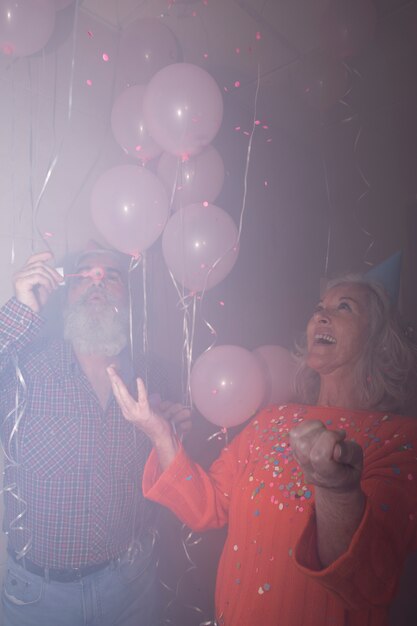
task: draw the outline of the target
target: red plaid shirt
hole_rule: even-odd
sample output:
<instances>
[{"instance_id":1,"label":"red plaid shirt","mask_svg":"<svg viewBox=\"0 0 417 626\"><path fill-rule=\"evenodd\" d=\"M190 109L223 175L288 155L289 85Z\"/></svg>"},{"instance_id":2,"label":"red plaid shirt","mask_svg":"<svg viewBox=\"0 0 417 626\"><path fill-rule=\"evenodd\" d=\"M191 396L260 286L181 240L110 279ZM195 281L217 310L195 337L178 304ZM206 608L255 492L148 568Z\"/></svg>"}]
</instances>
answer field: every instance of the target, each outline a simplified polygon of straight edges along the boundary
<instances>
[{"instance_id":1,"label":"red plaid shirt","mask_svg":"<svg viewBox=\"0 0 417 626\"><path fill-rule=\"evenodd\" d=\"M0 355L2 439L6 454L4 483L5 511L4 530L8 533L9 546L17 552L30 543L27 558L43 566L58 568L77 568L119 557L126 551L134 537L138 539L154 524L155 507L143 497L141 485L144 465L151 448L148 438L124 419L113 396L104 412L68 344L60 340L37 346L34 341L43 325L43 319L13 298L0 311ZM151 375L147 380L151 392L159 391ZM16 388L19 400L25 407L16 409Z\"/></svg>"}]
</instances>

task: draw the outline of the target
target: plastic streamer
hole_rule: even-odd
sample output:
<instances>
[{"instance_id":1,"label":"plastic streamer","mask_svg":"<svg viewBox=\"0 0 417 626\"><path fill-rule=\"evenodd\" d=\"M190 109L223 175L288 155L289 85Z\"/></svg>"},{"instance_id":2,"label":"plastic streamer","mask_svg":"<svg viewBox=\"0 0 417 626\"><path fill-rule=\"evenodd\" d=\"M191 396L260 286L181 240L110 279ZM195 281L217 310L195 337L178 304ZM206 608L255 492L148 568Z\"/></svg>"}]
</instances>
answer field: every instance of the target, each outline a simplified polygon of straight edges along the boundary
<instances>
[{"instance_id":1,"label":"plastic streamer","mask_svg":"<svg viewBox=\"0 0 417 626\"><path fill-rule=\"evenodd\" d=\"M174 604L179 595L180 590L184 582L187 575L191 572L197 569L197 567L190 553L190 549L194 546L200 544L203 536L197 535L193 532L184 524L181 527L181 543L186 559L187 564L186 568L177 581L175 588L175 590L172 588L161 579L160 580L161 585L173 596L165 608L165 612L168 614L169 610ZM199 623L199 626L218 626L218 625L215 619L204 619L204 612L199 606L188 604L183 604L184 608L190 609L200 615L204 620ZM173 622L168 616L164 621L165 624L169 624Z\"/></svg>"},{"instance_id":2,"label":"plastic streamer","mask_svg":"<svg viewBox=\"0 0 417 626\"><path fill-rule=\"evenodd\" d=\"M364 256L364 262L368 265L373 265L367 258L375 242L374 235L360 223L357 213L359 212L357 210L355 213L355 218L361 230L370 240L368 246L365 251ZM365 197L369 194L371 186L362 169L359 165L357 158L355 160L356 168L365 186L365 190L361 193L356 202L358 209L360 204ZM363 128L364 127L360 126L354 142L354 152L355 158L357 155L357 150L358 146L362 133Z\"/></svg>"},{"instance_id":3,"label":"plastic streamer","mask_svg":"<svg viewBox=\"0 0 417 626\"><path fill-rule=\"evenodd\" d=\"M12 361L15 367L16 381L16 389L15 408L6 416L5 420L14 419L13 425L6 449L2 446L6 462L6 468L19 466L18 434L20 423L25 413L27 386L19 366L17 355L12 355ZM47 173L39 195L34 204L33 197L34 146L33 123L33 108L31 99L30 116L29 155L30 169L29 181L32 210L31 236L32 252L34 251L34 233L36 229L50 252L52 252L48 242L37 226L37 218L40 204L52 174L58 161L66 135L65 131L60 144L54 156L49 163ZM27 502L20 496L18 483L4 485L2 492L10 494L14 499L22 505L22 511L10 522L9 529L29 532L29 539L23 547L17 554L17 559L22 559L30 549L32 541L31 529L26 528L22 522L27 512ZM73 39L73 49L69 93L67 126L66 131L68 130L72 114L75 48L75 42L77 29L79 0L76 0L76 6L74 16ZM15 261L15 232L14 230L11 251L11 263ZM32 75L30 61L28 61L30 88L32 93ZM56 99L54 99L53 121L55 120L56 108ZM12 138L14 142L14 131L15 125L13 120ZM15 220L13 220L13 228L15 229ZM14 93L14 79L13 81L13 95ZM45 59L43 52L43 64ZM13 183L13 195L15 190Z\"/></svg>"},{"instance_id":4,"label":"plastic streamer","mask_svg":"<svg viewBox=\"0 0 417 626\"><path fill-rule=\"evenodd\" d=\"M370 191L371 185L369 181L365 175L356 158L355 162L356 169L365 187L364 191L358 196L356 203L358 209L360 204ZM370 240L369 244L364 254L364 262L369 265L373 265L366 259L375 242L374 235L370 232L361 224L357 214L358 210L354 214L355 219L361 230ZM363 130L363 126L360 124L359 128L354 141L353 150L355 157L357 156L358 147ZM351 76L356 76L361 81L363 80L362 76L358 70L349 66L346 62L344 65ZM347 117L342 120L342 123L349 123L355 121L358 117L357 113L353 112ZM343 99L341 103L350 108L352 107ZM344 97L345 98L349 94L353 87L350 87Z\"/></svg>"},{"instance_id":5,"label":"plastic streamer","mask_svg":"<svg viewBox=\"0 0 417 626\"><path fill-rule=\"evenodd\" d=\"M10 468L16 468L19 464L19 455L18 434L20 423L24 414L26 405L27 387L18 363L18 358L16 353L12 353L11 359L15 369L17 385L15 395L15 406L8 414L5 419L4 424L13 418L13 424L7 444L7 447L1 444L6 464L5 471ZM26 515L27 509L27 503L20 495L18 483L12 483L3 487L1 494L9 493L21 506L22 510L10 523L8 528L5 532L6 536L10 530L19 531L28 533L28 539L21 550L17 552L16 557L19 561L26 555L30 548L32 543L32 533L29 528L25 527L22 521Z\"/></svg>"}]
</instances>

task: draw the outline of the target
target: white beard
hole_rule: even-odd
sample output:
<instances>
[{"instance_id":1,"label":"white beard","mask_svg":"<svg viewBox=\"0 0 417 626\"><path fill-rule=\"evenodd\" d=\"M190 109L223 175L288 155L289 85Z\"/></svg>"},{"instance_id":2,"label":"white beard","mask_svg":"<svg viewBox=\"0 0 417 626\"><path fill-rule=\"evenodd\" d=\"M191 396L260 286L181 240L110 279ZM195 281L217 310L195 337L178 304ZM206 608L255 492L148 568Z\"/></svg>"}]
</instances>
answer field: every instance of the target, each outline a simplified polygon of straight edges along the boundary
<instances>
[{"instance_id":1,"label":"white beard","mask_svg":"<svg viewBox=\"0 0 417 626\"><path fill-rule=\"evenodd\" d=\"M105 301L93 304L86 302L89 292L87 292L84 297L72 305L68 305L64 311L64 336L80 353L108 356L115 356L121 352L128 342L128 312L125 306L116 303L111 297L107 296Z\"/></svg>"}]
</instances>

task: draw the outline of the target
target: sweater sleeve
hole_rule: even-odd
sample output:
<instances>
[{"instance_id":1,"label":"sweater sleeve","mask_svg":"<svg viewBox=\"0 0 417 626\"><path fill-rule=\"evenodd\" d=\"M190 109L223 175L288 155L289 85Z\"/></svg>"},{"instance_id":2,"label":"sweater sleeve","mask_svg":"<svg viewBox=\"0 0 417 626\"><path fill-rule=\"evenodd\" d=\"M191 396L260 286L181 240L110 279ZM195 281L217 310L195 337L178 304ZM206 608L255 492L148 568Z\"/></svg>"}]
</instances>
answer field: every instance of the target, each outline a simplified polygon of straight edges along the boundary
<instances>
[{"instance_id":1,"label":"sweater sleeve","mask_svg":"<svg viewBox=\"0 0 417 626\"><path fill-rule=\"evenodd\" d=\"M417 548L417 463L416 459L417 441L417 420L403 418L400 428L379 446L365 454L365 465L361 484L367 499L364 514L347 551L327 568L322 568L317 553L317 532L314 508L296 547L295 557L298 568L307 576L314 579L340 598L349 609L362 609L389 604L395 593L407 554Z\"/></svg>"},{"instance_id":2,"label":"sweater sleeve","mask_svg":"<svg viewBox=\"0 0 417 626\"><path fill-rule=\"evenodd\" d=\"M230 501L237 474L242 466L239 461L240 455L245 447L244 430L220 455L207 472L189 458L182 447L171 464L165 471L161 472L156 454L153 450L146 464L143 480L143 490L146 497L167 507L180 519L193 530L198 531L221 527L227 524Z\"/></svg>"}]
</instances>

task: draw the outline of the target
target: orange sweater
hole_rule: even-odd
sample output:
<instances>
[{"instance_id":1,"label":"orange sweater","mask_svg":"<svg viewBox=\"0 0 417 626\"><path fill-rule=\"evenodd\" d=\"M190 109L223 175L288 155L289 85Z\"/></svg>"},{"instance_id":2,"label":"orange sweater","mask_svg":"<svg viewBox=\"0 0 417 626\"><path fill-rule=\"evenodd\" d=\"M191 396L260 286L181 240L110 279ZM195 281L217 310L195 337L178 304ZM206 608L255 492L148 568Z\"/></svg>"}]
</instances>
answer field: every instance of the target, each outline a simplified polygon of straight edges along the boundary
<instances>
[{"instance_id":1,"label":"orange sweater","mask_svg":"<svg viewBox=\"0 0 417 626\"><path fill-rule=\"evenodd\" d=\"M417 513L417 419L336 408L290 405L283 407L272 406L264 410L224 449L207 474L181 450L167 470L161 474L155 453L148 459L143 484L145 496L167 506L193 530L202 530L229 525L227 538L218 568L216 591L216 615L219 626L385 626L388 622L388 605L393 596L406 554L417 547L416 533ZM288 433L294 425L305 419L320 419L330 428L344 428L348 438L356 440L364 448L365 454L362 488L367 497L366 511L347 552L327 568L321 568L316 551L313 488L304 482L302 473L290 451Z\"/></svg>"}]
</instances>

